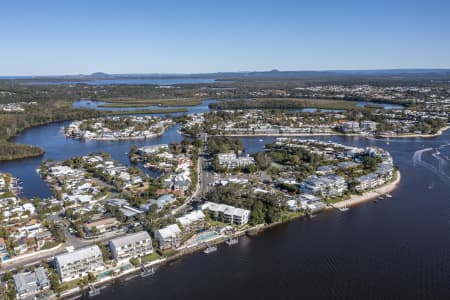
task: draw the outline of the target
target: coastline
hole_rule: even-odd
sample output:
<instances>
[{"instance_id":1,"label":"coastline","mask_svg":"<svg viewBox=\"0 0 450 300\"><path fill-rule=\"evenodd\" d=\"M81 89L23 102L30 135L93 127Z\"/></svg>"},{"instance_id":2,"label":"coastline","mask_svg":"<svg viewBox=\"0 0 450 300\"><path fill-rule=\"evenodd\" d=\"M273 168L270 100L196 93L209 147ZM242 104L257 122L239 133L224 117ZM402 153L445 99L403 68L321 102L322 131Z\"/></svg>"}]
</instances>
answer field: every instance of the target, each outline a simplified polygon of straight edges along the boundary
<instances>
[{"instance_id":1,"label":"coastline","mask_svg":"<svg viewBox=\"0 0 450 300\"><path fill-rule=\"evenodd\" d=\"M349 199L337 202L333 204L334 207L340 209L340 208L349 207L365 202L380 196L380 195L388 193L396 189L401 179L401 175L400 171L396 171L397 173L397 178L393 181L387 184L366 192L361 195L352 195Z\"/></svg>"},{"instance_id":2,"label":"coastline","mask_svg":"<svg viewBox=\"0 0 450 300\"><path fill-rule=\"evenodd\" d=\"M428 138L437 137L441 135L447 130L450 128L450 126L446 126L442 128L437 132L433 134L414 134L396 135L386 135L380 134L382 135L378 135L375 137L382 138Z\"/></svg>"}]
</instances>

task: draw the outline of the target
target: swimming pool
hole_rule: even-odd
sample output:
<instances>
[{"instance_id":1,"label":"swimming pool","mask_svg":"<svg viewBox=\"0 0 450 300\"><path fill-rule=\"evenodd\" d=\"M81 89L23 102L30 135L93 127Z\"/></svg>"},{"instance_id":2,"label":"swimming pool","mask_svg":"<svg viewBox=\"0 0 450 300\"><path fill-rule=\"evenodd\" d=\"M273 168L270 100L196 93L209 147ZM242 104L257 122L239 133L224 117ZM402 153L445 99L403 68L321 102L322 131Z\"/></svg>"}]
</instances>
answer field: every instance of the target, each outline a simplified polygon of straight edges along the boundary
<instances>
[{"instance_id":1,"label":"swimming pool","mask_svg":"<svg viewBox=\"0 0 450 300\"><path fill-rule=\"evenodd\" d=\"M106 272L99 273L97 277L100 279L106 277L111 276L111 271L104 271Z\"/></svg>"},{"instance_id":2,"label":"swimming pool","mask_svg":"<svg viewBox=\"0 0 450 300\"><path fill-rule=\"evenodd\" d=\"M209 232L201 234L196 238L196 242L203 242L207 240L211 239L217 236L219 236L214 232Z\"/></svg>"}]
</instances>

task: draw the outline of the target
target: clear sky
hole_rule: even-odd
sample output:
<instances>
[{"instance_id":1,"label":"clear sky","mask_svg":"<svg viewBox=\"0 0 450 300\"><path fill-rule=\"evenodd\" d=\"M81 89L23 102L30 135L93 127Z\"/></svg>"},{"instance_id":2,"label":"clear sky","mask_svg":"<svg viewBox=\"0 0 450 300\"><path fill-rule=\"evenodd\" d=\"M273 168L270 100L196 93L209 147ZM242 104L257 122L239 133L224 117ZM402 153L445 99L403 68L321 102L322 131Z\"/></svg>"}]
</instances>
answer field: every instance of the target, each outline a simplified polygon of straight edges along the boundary
<instances>
[{"instance_id":1,"label":"clear sky","mask_svg":"<svg viewBox=\"0 0 450 300\"><path fill-rule=\"evenodd\" d=\"M50 1L46 0L0 0L0 75L33 75L93 73L98 71L112 73L192 73L203 72L269 70L376 69L385 68L450 68L450 1L425 0L421 1L409 0L328 0L291 1L285 0L210 0L206 1L188 0L135 1L67 0Z\"/></svg>"}]
</instances>

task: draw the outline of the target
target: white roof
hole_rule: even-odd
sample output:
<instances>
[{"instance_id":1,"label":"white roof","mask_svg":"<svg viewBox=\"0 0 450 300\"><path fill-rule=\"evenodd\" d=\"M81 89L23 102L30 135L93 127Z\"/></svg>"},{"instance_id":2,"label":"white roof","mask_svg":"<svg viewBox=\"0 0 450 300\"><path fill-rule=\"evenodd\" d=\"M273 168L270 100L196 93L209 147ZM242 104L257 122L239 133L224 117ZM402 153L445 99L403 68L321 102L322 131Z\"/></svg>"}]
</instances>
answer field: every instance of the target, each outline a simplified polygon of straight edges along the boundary
<instances>
[{"instance_id":1,"label":"white roof","mask_svg":"<svg viewBox=\"0 0 450 300\"><path fill-rule=\"evenodd\" d=\"M96 256L102 256L102 254L98 246L97 245L93 245L88 247L78 249L72 252L69 252L62 254L56 256L55 259L58 263L61 266L66 265L75 261L81 260Z\"/></svg>"},{"instance_id":2,"label":"white roof","mask_svg":"<svg viewBox=\"0 0 450 300\"><path fill-rule=\"evenodd\" d=\"M200 220L205 219L205 216L202 211L198 210L194 211L193 211L183 216L176 219L178 222L184 226L189 225L194 222Z\"/></svg>"},{"instance_id":3,"label":"white roof","mask_svg":"<svg viewBox=\"0 0 450 300\"><path fill-rule=\"evenodd\" d=\"M158 230L159 234L162 238L169 238L175 235L180 234L181 234L181 231L177 224L171 224L164 228Z\"/></svg>"},{"instance_id":4,"label":"white roof","mask_svg":"<svg viewBox=\"0 0 450 300\"><path fill-rule=\"evenodd\" d=\"M110 243L115 246L114 247L118 248L123 246L126 245L138 242L145 240L151 239L150 236L147 231L141 231L136 233L130 234L110 240Z\"/></svg>"}]
</instances>

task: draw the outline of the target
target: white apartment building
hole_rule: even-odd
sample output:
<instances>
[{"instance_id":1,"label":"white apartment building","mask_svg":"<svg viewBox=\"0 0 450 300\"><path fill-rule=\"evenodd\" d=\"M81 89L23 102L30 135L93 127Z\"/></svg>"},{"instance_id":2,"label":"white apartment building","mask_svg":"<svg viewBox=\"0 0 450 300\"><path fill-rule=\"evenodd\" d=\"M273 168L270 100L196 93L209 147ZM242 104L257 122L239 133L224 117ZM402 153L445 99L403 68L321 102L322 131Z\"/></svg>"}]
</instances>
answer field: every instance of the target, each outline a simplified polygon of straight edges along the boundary
<instances>
[{"instance_id":1,"label":"white apartment building","mask_svg":"<svg viewBox=\"0 0 450 300\"><path fill-rule=\"evenodd\" d=\"M159 243L160 249L164 250L179 247L180 243L181 243L182 233L178 225L177 224L173 224L161 229L160 229L155 232L155 237Z\"/></svg>"},{"instance_id":2,"label":"white apartment building","mask_svg":"<svg viewBox=\"0 0 450 300\"><path fill-rule=\"evenodd\" d=\"M213 218L221 221L225 223L235 224L240 226L248 223L250 216L250 211L241 208L237 208L229 205L223 204L219 204L211 202L208 202L203 205L202 209L207 210L209 215Z\"/></svg>"},{"instance_id":3,"label":"white apartment building","mask_svg":"<svg viewBox=\"0 0 450 300\"><path fill-rule=\"evenodd\" d=\"M219 153L218 156L218 160L221 167L227 168L231 169L239 167L244 167L254 163L255 162L253 157L246 155L248 156L239 156L239 157L234 153Z\"/></svg>"},{"instance_id":4,"label":"white apartment building","mask_svg":"<svg viewBox=\"0 0 450 300\"><path fill-rule=\"evenodd\" d=\"M104 269L103 257L101 251L97 245L87 247L78 249L74 251L70 251L66 253L55 256L55 263L56 269L60 277L62 282L65 282L80 278L87 276L89 272L98 272Z\"/></svg>"},{"instance_id":5,"label":"white apartment building","mask_svg":"<svg viewBox=\"0 0 450 300\"><path fill-rule=\"evenodd\" d=\"M147 231L142 231L136 233L113 239L109 241L109 246L111 250L113 257L118 261L124 260L132 258L141 257L153 253L152 241L150 236Z\"/></svg>"},{"instance_id":6,"label":"white apartment building","mask_svg":"<svg viewBox=\"0 0 450 300\"><path fill-rule=\"evenodd\" d=\"M186 232L191 232L203 229L206 223L206 217L202 211L200 210L196 210L182 216L176 219L177 222L183 227L183 231Z\"/></svg>"}]
</instances>

